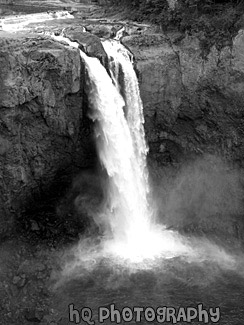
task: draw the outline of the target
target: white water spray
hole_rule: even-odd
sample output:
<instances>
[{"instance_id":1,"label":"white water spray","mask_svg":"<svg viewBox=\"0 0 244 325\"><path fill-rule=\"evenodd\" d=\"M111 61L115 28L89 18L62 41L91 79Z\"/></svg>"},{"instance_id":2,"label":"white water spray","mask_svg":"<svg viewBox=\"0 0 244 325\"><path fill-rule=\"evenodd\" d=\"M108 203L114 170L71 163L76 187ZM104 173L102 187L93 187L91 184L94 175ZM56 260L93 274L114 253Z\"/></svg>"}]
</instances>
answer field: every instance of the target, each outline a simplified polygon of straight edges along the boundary
<instances>
[{"instance_id":1,"label":"white water spray","mask_svg":"<svg viewBox=\"0 0 244 325\"><path fill-rule=\"evenodd\" d=\"M100 159L106 169L109 176L109 193L108 204L100 215L102 220L110 231L106 232L101 245L94 244L88 239L84 239L74 250L74 258L70 263L66 263L63 273L64 278L79 271L81 266L86 270L91 270L105 257L109 257L109 263L114 262L122 263L133 269L145 269L154 267L162 259L184 255L189 262L210 260L214 261L223 268L234 269L236 262L234 258L214 244L207 244L202 240L188 240L174 231L167 230L161 225L153 223L153 213L148 200L149 188L146 161L147 148L144 136L142 107L137 80L129 54L119 43L105 44L105 48L110 59L110 70L111 78L98 59L89 57L80 50L80 55L86 66L88 77L88 96L92 111L91 116L96 123L97 146ZM64 41L73 47L78 48L78 43L70 41L62 36L53 37L60 41ZM124 89L120 89L118 81L119 75L112 71L122 71ZM124 94L125 99L121 96L120 91ZM125 109L128 114L123 114Z\"/></svg>"},{"instance_id":2,"label":"white water spray","mask_svg":"<svg viewBox=\"0 0 244 325\"><path fill-rule=\"evenodd\" d=\"M107 229L106 238L103 244L103 251L104 255L110 254L137 262L165 255L169 257L190 251L187 247L179 241L178 236L173 232L167 231L161 226L153 223L153 211L150 207L149 200L149 192L148 173L146 164L147 146L145 141L143 109L140 97L138 83L129 52L118 42L103 42L104 47L109 57L112 79L98 59L89 57L80 50L80 54L85 63L88 74L88 97L93 112L89 115L95 122L95 132L97 140L97 146L99 157L109 176L108 202L106 210L101 212L101 217ZM78 48L78 44L60 36L55 38L66 42L70 45ZM122 72L124 89L120 90L119 79ZM124 92L124 99L119 91Z\"/></svg>"},{"instance_id":3,"label":"white water spray","mask_svg":"<svg viewBox=\"0 0 244 325\"><path fill-rule=\"evenodd\" d=\"M138 83L131 59L131 55L118 41L104 41L103 46L109 58L109 67L112 80L98 60L91 58L85 59L91 84L89 98L93 108L92 119L97 122L96 131L99 157L109 176L109 201L110 211L107 215L107 219L111 227L113 239L105 242L105 252L110 252L118 256L135 261L161 256L165 253L172 255L186 250L185 246L178 241L173 232L166 232L162 226L153 223L153 216L154 212L150 206L149 197L150 192L148 178L148 172L146 163L147 147L145 140L143 109ZM122 90L120 84L122 78Z\"/></svg>"}]
</instances>

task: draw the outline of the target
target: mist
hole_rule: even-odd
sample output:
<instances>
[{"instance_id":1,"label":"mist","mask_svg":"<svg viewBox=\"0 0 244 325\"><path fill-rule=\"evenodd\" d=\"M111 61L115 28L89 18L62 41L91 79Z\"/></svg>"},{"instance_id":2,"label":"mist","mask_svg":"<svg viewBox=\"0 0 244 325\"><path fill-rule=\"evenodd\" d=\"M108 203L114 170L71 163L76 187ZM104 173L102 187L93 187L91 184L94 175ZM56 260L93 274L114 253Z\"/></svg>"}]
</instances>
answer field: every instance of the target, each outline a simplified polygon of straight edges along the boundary
<instances>
[{"instance_id":1,"label":"mist","mask_svg":"<svg viewBox=\"0 0 244 325\"><path fill-rule=\"evenodd\" d=\"M244 229L243 214L244 209L243 200L243 172L239 169L232 166L219 157L211 155L206 155L182 166L177 170L170 167L163 169L158 169L156 173L152 174L153 184L153 195L158 213L158 219L166 225L168 229L175 229L182 233L206 236L217 239L222 239L226 243L235 240L243 240L242 234Z\"/></svg>"}]
</instances>

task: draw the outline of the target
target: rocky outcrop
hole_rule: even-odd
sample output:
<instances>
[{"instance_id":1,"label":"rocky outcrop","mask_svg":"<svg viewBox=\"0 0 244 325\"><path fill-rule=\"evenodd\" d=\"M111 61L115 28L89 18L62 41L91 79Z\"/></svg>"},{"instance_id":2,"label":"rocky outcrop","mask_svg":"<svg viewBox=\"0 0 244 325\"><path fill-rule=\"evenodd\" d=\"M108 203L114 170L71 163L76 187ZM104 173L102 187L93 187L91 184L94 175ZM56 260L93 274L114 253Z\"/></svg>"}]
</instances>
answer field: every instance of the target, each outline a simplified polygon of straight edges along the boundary
<instances>
[{"instance_id":1,"label":"rocky outcrop","mask_svg":"<svg viewBox=\"0 0 244 325\"><path fill-rule=\"evenodd\" d=\"M13 35L5 33L1 39L0 62L0 124L0 171L0 194L1 232L5 231L35 192L45 191L61 172L69 168L80 168L90 166L94 163L95 153L92 137L92 126L85 113L88 107L87 100L84 91L84 66L79 54L79 50L55 41L50 38L31 34L27 37L22 33ZM202 55L201 45L197 37L167 36L135 26L135 30L130 29L132 35L123 38L123 42L134 54L144 108L146 134L149 144L151 157L161 164L170 163L178 163L187 158L205 153L220 154L243 166L244 142L244 117L242 104L244 97L244 58L242 54L244 45L244 31L240 31L233 41L233 46L223 48L220 52L213 46L207 57ZM107 58L98 36L85 32L82 26L77 25L63 29L59 27L70 40L79 42L80 46L88 55L97 57L106 66ZM110 25L102 31L104 38L114 33ZM100 31L96 26L96 34Z\"/></svg>"},{"instance_id":2,"label":"rocky outcrop","mask_svg":"<svg viewBox=\"0 0 244 325\"><path fill-rule=\"evenodd\" d=\"M91 164L94 154L91 137L91 127L85 116L86 106L86 99L83 92L84 77L84 69L78 50L44 37L33 35L28 38L18 34L9 38L7 33L1 40L0 63L0 173L1 180L0 185L0 234L2 234L11 226L13 221L34 194L43 191L47 191L49 185L56 179L58 173L65 173L67 169L86 167Z\"/></svg>"},{"instance_id":3,"label":"rocky outcrop","mask_svg":"<svg viewBox=\"0 0 244 325\"><path fill-rule=\"evenodd\" d=\"M80 27L76 27L66 28L64 32L65 37L69 38L71 41L78 42L82 51L83 51L89 56L93 57L97 57L101 62L101 63L105 65L107 61L107 56L105 51L102 45L100 38L97 36L85 31L84 28L79 26Z\"/></svg>"},{"instance_id":4,"label":"rocky outcrop","mask_svg":"<svg viewBox=\"0 0 244 325\"><path fill-rule=\"evenodd\" d=\"M139 78L142 99L144 104L145 126L149 144L151 156L160 163L177 163L186 158L204 153L218 154L226 157L233 161L243 165L244 147L244 117L243 110L244 88L244 59L243 55L244 39L244 33L242 29L233 41L233 46L223 48L219 51L213 46L207 57L203 57L200 42L196 37L186 37L182 40L176 37L167 37L159 34L128 36L123 38L123 43L130 48L135 57Z\"/></svg>"}]
</instances>

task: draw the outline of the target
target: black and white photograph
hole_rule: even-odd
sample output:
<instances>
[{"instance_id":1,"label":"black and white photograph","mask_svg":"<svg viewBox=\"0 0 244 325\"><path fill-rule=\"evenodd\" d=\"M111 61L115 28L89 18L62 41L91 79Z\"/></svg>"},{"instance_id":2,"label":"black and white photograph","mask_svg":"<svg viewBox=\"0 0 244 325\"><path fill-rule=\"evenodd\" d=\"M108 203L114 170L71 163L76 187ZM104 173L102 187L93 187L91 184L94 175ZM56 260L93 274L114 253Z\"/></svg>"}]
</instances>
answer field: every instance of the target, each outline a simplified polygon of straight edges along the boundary
<instances>
[{"instance_id":1,"label":"black and white photograph","mask_svg":"<svg viewBox=\"0 0 244 325\"><path fill-rule=\"evenodd\" d=\"M142 324L194 324L244 325L244 0L0 0L0 325L62 325L81 324L85 325Z\"/></svg>"}]
</instances>

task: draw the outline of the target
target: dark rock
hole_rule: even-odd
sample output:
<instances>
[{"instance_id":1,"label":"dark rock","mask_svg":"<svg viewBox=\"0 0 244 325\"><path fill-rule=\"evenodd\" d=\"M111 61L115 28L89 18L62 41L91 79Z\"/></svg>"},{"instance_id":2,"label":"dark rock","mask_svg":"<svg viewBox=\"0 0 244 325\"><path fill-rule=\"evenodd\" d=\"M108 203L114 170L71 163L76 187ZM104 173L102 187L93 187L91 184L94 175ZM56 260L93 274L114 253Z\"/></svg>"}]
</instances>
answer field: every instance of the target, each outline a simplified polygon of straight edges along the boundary
<instances>
[{"instance_id":1,"label":"dark rock","mask_svg":"<svg viewBox=\"0 0 244 325\"><path fill-rule=\"evenodd\" d=\"M100 38L88 32L84 32L84 28L82 27L71 27L65 29L64 34L67 37L72 41L75 41L79 43L82 50L89 56L98 58L101 62L104 65L107 61L107 56L105 51L102 45Z\"/></svg>"},{"instance_id":2,"label":"dark rock","mask_svg":"<svg viewBox=\"0 0 244 325\"><path fill-rule=\"evenodd\" d=\"M121 29L122 25L120 24L111 24L105 23L107 24L88 24L85 26L86 30L94 35L98 36L100 38L111 38L115 37L118 30Z\"/></svg>"},{"instance_id":3,"label":"dark rock","mask_svg":"<svg viewBox=\"0 0 244 325\"><path fill-rule=\"evenodd\" d=\"M31 230L34 231L39 231L40 229L40 228L37 222L33 220L31 222Z\"/></svg>"},{"instance_id":4,"label":"dark rock","mask_svg":"<svg viewBox=\"0 0 244 325\"><path fill-rule=\"evenodd\" d=\"M33 201L33 197L41 192L41 187L45 192L59 172L67 169L85 166L91 162L90 150L91 146L91 135L88 118L84 119L84 112L88 109L84 101L84 67L81 62L78 50L49 39L34 35L28 38L19 35L13 39L8 37L0 39L0 85L1 89L0 96L0 194L0 221L1 227L0 236L7 232L12 226L14 221L28 203Z\"/></svg>"},{"instance_id":5,"label":"dark rock","mask_svg":"<svg viewBox=\"0 0 244 325\"><path fill-rule=\"evenodd\" d=\"M38 272L42 272L46 270L46 268L45 264L41 263L42 262L26 260L19 266L18 270L18 274L24 273L25 274L34 274Z\"/></svg>"},{"instance_id":6,"label":"dark rock","mask_svg":"<svg viewBox=\"0 0 244 325\"><path fill-rule=\"evenodd\" d=\"M13 279L13 284L14 284L19 288L25 287L24 286L26 283L26 276L24 274L21 276L15 276Z\"/></svg>"},{"instance_id":7,"label":"dark rock","mask_svg":"<svg viewBox=\"0 0 244 325\"><path fill-rule=\"evenodd\" d=\"M46 38L34 36L28 38L27 37L1 38L0 63L0 179L0 216L1 232L5 231L26 203L31 201L35 193L42 191L70 166L87 167L95 156L91 138L91 125L84 115L87 109L87 99L84 93L84 67L80 59L78 50ZM213 46L204 59L199 39L194 36L182 38L182 34L167 36L154 33L133 34L134 25L128 31L134 35L123 37L123 43L134 55L144 109L146 134L150 149L150 155L161 163L177 163L189 156L215 152L243 165L244 148L244 114L243 110L244 90L244 31L241 29L233 41L233 46L226 46L220 50ZM99 37L83 30L83 26L66 28L64 34L73 41L79 42L81 48L87 55L97 57L106 67L107 57ZM89 23L89 30L102 37L110 37L115 30L109 29L112 25L99 24L99 20L97 24ZM41 222L32 223L30 229L38 232L42 227ZM135 26L137 31L143 27Z\"/></svg>"},{"instance_id":8,"label":"dark rock","mask_svg":"<svg viewBox=\"0 0 244 325\"><path fill-rule=\"evenodd\" d=\"M15 276L13 279L13 284L17 285L16 284L21 280L21 277L19 276Z\"/></svg>"},{"instance_id":9,"label":"dark rock","mask_svg":"<svg viewBox=\"0 0 244 325\"><path fill-rule=\"evenodd\" d=\"M39 309L28 309L27 311L26 309L25 316L26 320L30 322L39 323L41 322L44 316L44 314L43 310Z\"/></svg>"},{"instance_id":10,"label":"dark rock","mask_svg":"<svg viewBox=\"0 0 244 325\"><path fill-rule=\"evenodd\" d=\"M131 51L134 55L138 73L142 100L144 105L145 127L150 149L150 155L161 163L176 162L205 153L215 153L239 164L243 165L244 147L244 113L243 109L244 93L244 60L242 55L244 48L244 31L240 30L238 34L233 40L233 46L225 46L220 52L214 45L205 59L203 57L199 39L195 37L176 35L166 37L162 35L134 35L123 38L123 42ZM161 135L167 133L167 139Z\"/></svg>"},{"instance_id":11,"label":"dark rock","mask_svg":"<svg viewBox=\"0 0 244 325\"><path fill-rule=\"evenodd\" d=\"M1 137L0 138L0 155L4 155L10 148L10 146L11 146L9 141Z\"/></svg>"}]
</instances>

